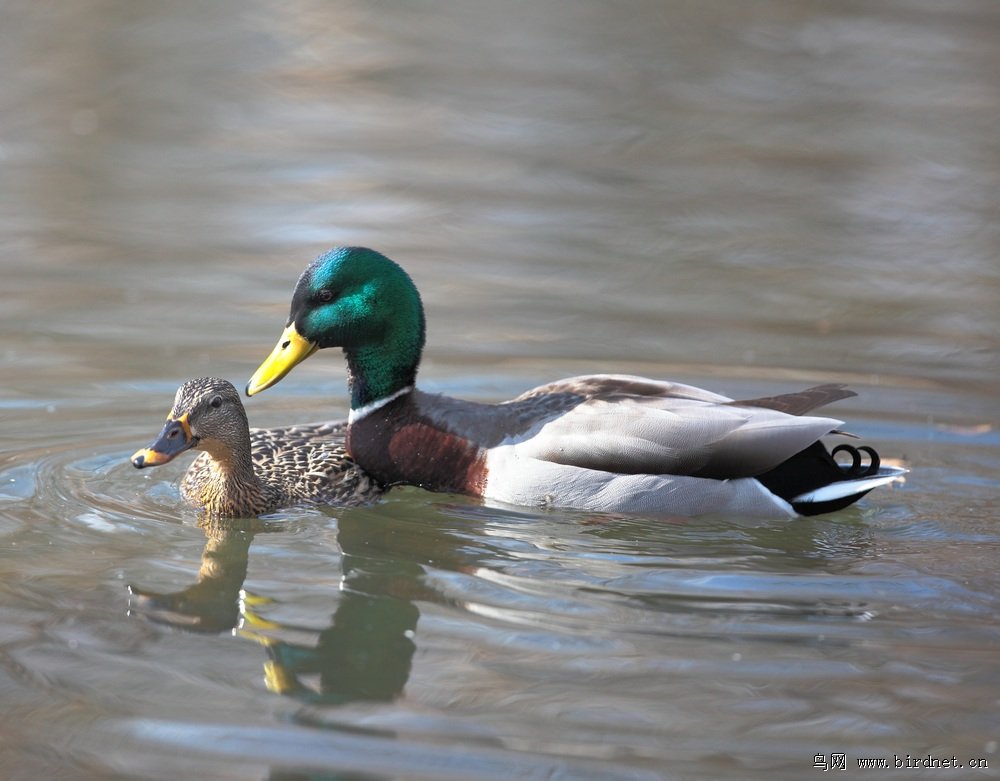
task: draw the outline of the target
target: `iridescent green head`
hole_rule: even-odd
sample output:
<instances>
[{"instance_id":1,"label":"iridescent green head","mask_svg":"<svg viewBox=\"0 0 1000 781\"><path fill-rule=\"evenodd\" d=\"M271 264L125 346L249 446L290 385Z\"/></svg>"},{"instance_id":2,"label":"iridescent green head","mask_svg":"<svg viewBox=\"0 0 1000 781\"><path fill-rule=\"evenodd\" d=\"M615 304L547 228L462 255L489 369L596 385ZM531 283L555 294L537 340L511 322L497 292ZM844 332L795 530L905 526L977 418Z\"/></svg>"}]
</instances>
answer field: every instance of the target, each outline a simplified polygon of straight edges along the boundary
<instances>
[{"instance_id":1,"label":"iridescent green head","mask_svg":"<svg viewBox=\"0 0 1000 781\"><path fill-rule=\"evenodd\" d=\"M356 247L335 248L322 255L302 273L294 290L287 324L275 348L249 381L246 392L252 395L278 382L296 365L319 349L338 346L344 349L349 364L352 408L356 409L385 397L413 383L424 343L425 327L422 305L416 287L400 266L374 250Z\"/></svg>"}]
</instances>

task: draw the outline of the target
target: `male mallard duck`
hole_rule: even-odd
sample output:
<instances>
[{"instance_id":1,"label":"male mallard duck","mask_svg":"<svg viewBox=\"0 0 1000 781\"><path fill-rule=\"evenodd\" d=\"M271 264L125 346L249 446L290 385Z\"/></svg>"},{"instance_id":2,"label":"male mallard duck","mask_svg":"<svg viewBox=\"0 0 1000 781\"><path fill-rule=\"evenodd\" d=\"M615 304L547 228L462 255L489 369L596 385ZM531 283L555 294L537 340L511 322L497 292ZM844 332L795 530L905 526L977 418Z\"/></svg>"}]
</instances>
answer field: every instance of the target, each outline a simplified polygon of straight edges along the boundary
<instances>
[{"instance_id":1,"label":"male mallard duck","mask_svg":"<svg viewBox=\"0 0 1000 781\"><path fill-rule=\"evenodd\" d=\"M535 388L506 403L482 404L421 392L414 383L426 333L421 299L411 279L394 261L366 248L336 248L322 255L303 272L294 290L288 322L274 350L248 382L248 396L270 387L319 348L342 346L347 359L351 397L347 449L356 462L383 485L411 484L435 491L462 493L518 505L549 505L592 510L687 515L718 513L775 517L818 514L847 506L875 487L896 479L907 470L881 466L875 450L842 445L831 454L818 438L835 431L842 421L804 415L821 405L856 394L836 384L778 396L741 402L691 386L631 376L604 374L571 378ZM854 463L841 467L832 455L847 449Z\"/></svg>"},{"instance_id":2,"label":"male mallard duck","mask_svg":"<svg viewBox=\"0 0 1000 781\"><path fill-rule=\"evenodd\" d=\"M382 493L377 484L347 455L344 441L348 423L342 421L264 429L251 429L237 389L227 381L210 377L186 381L178 390L166 424L154 443L132 455L131 462L138 469L167 463L189 448L203 451L190 466L180 485L183 497L213 517L250 517L295 504L327 503L345 506L368 502Z\"/></svg>"}]
</instances>

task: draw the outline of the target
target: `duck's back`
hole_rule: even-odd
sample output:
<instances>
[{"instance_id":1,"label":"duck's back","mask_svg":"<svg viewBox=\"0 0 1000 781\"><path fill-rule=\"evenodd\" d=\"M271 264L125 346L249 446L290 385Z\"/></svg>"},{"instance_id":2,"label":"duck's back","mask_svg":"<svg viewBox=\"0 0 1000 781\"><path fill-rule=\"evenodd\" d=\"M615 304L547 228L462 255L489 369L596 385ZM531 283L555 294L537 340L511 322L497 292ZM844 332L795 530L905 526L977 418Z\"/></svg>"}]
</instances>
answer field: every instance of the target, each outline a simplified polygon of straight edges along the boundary
<instances>
[{"instance_id":1,"label":"duck's back","mask_svg":"<svg viewBox=\"0 0 1000 781\"><path fill-rule=\"evenodd\" d=\"M350 506L370 502L383 492L377 483L354 462L347 453L345 443L347 421L330 421L319 423L292 425L287 427L250 429L254 469L262 481L278 488L288 504L305 501Z\"/></svg>"}]
</instances>

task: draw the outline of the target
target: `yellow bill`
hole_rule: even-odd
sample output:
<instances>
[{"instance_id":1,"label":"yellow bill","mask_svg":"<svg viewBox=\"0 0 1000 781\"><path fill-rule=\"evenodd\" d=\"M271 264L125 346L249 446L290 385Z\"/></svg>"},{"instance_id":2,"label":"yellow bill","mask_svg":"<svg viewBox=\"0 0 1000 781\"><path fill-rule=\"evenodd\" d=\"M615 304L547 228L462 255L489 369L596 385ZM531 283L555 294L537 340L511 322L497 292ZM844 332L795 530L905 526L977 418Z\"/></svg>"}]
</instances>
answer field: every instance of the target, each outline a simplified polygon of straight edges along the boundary
<instances>
[{"instance_id":1,"label":"yellow bill","mask_svg":"<svg viewBox=\"0 0 1000 781\"><path fill-rule=\"evenodd\" d=\"M318 349L318 345L300 336L292 323L286 327L273 350L252 376L246 387L246 395L251 396L270 387L278 382L296 365L310 356Z\"/></svg>"}]
</instances>

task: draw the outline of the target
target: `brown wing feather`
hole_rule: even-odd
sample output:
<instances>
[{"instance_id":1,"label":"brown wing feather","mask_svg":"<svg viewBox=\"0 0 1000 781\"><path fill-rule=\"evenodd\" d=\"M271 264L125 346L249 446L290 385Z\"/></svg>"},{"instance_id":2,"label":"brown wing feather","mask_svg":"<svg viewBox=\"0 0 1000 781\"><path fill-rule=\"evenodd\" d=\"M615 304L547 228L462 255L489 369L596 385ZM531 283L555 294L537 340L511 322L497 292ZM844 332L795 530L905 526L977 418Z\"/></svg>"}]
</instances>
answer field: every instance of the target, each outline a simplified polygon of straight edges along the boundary
<instances>
[{"instance_id":1,"label":"brown wing feather","mask_svg":"<svg viewBox=\"0 0 1000 781\"><path fill-rule=\"evenodd\" d=\"M824 384L800 391L746 400L736 400L728 403L732 406L747 407L758 407L770 409L793 415L803 415L813 410L839 400L857 396L855 392L849 389L843 384Z\"/></svg>"}]
</instances>

